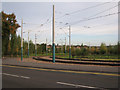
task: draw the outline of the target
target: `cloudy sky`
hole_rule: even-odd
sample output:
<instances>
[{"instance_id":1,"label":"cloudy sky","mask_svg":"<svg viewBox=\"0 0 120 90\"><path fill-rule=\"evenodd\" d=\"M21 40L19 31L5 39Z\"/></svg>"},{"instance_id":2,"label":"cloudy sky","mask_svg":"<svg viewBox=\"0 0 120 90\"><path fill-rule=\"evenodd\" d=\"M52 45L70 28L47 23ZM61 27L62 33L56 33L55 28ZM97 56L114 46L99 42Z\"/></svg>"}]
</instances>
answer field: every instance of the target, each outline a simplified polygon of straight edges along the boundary
<instances>
[{"instance_id":1,"label":"cloudy sky","mask_svg":"<svg viewBox=\"0 0 120 90\"><path fill-rule=\"evenodd\" d=\"M46 42L46 38L48 39L48 43L51 44L52 42L52 21L51 23L52 17L52 9L53 3L55 6L55 43L58 44L64 44L65 40L65 36L67 40L67 44L69 43L68 40L69 40L68 33L69 35L69 30L68 26L70 25L71 29L71 43L75 45L79 44L80 46L82 43L84 44L93 46L98 45L103 42L107 44L107 45L112 44L116 44L118 40L118 14L113 14L118 12L118 3L116 2L2 2L2 10L6 13L11 14L9 13L14 13L19 24L21 25L21 20L23 17L23 22L25 23L23 29L24 33L23 34L24 39L27 40L27 36L28 36L27 32L30 31L30 38L34 43L35 39L34 41L35 34L37 34L37 43L44 43ZM17 35L21 35L21 29L20 27L17 31ZM42 24L43 26L40 25Z\"/></svg>"}]
</instances>

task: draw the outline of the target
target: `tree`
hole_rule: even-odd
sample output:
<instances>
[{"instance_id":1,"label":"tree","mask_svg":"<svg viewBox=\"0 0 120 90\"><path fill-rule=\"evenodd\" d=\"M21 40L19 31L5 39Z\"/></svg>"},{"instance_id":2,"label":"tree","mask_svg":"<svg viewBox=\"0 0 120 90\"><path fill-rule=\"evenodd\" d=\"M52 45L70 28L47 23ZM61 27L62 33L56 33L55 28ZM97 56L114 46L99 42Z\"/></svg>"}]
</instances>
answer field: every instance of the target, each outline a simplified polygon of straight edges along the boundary
<instances>
[{"instance_id":1,"label":"tree","mask_svg":"<svg viewBox=\"0 0 120 90\"><path fill-rule=\"evenodd\" d=\"M19 35L17 37L17 54L20 55L21 55L21 39Z\"/></svg>"},{"instance_id":2,"label":"tree","mask_svg":"<svg viewBox=\"0 0 120 90\"><path fill-rule=\"evenodd\" d=\"M24 41L23 44L23 54L26 55L28 54L28 45L27 41Z\"/></svg>"},{"instance_id":3,"label":"tree","mask_svg":"<svg viewBox=\"0 0 120 90\"><path fill-rule=\"evenodd\" d=\"M77 48L76 50L75 48L75 55L79 57L81 54L81 50Z\"/></svg>"},{"instance_id":4,"label":"tree","mask_svg":"<svg viewBox=\"0 0 120 90\"><path fill-rule=\"evenodd\" d=\"M94 45L93 48L92 46L90 50L92 51L90 51L92 55L93 53L94 55L95 49Z\"/></svg>"},{"instance_id":5,"label":"tree","mask_svg":"<svg viewBox=\"0 0 120 90\"><path fill-rule=\"evenodd\" d=\"M99 54L99 51L97 47L95 47L94 54Z\"/></svg>"},{"instance_id":6,"label":"tree","mask_svg":"<svg viewBox=\"0 0 120 90\"><path fill-rule=\"evenodd\" d=\"M112 46L110 44L107 49L108 51L108 53L109 55L114 54L114 50Z\"/></svg>"},{"instance_id":7,"label":"tree","mask_svg":"<svg viewBox=\"0 0 120 90\"><path fill-rule=\"evenodd\" d=\"M18 23L17 25L16 15L15 17L14 13L10 14L7 14L3 12L1 12L2 14L2 54L5 55L6 55L10 54L10 50L14 51L12 50L13 49L9 47L11 47L10 38L13 38L15 35L18 28L20 27ZM14 41L16 39L13 39L13 43ZM15 49L14 46L13 48ZM13 52L12 53L13 55Z\"/></svg>"},{"instance_id":8,"label":"tree","mask_svg":"<svg viewBox=\"0 0 120 90\"><path fill-rule=\"evenodd\" d=\"M46 44L42 43L41 45L42 53L45 53L46 51Z\"/></svg>"},{"instance_id":9,"label":"tree","mask_svg":"<svg viewBox=\"0 0 120 90\"><path fill-rule=\"evenodd\" d=\"M29 42L29 49L30 47L29 52L30 54L34 54L35 52L35 46L31 40Z\"/></svg>"},{"instance_id":10,"label":"tree","mask_svg":"<svg viewBox=\"0 0 120 90\"><path fill-rule=\"evenodd\" d=\"M88 55L88 51L89 53L88 49L87 49L83 47L81 49L81 55L83 56Z\"/></svg>"},{"instance_id":11,"label":"tree","mask_svg":"<svg viewBox=\"0 0 120 90\"><path fill-rule=\"evenodd\" d=\"M106 54L107 50L106 44L105 43L101 43L100 50L101 55L102 54Z\"/></svg>"},{"instance_id":12,"label":"tree","mask_svg":"<svg viewBox=\"0 0 120 90\"><path fill-rule=\"evenodd\" d=\"M71 54L74 59L75 54L75 50L73 46L71 46Z\"/></svg>"},{"instance_id":13,"label":"tree","mask_svg":"<svg viewBox=\"0 0 120 90\"><path fill-rule=\"evenodd\" d=\"M59 53L59 48L56 47L55 50L56 53Z\"/></svg>"},{"instance_id":14,"label":"tree","mask_svg":"<svg viewBox=\"0 0 120 90\"><path fill-rule=\"evenodd\" d=\"M17 46L18 48L17 43L17 35L15 34L13 34L11 38L11 54L13 55L17 55Z\"/></svg>"}]
</instances>

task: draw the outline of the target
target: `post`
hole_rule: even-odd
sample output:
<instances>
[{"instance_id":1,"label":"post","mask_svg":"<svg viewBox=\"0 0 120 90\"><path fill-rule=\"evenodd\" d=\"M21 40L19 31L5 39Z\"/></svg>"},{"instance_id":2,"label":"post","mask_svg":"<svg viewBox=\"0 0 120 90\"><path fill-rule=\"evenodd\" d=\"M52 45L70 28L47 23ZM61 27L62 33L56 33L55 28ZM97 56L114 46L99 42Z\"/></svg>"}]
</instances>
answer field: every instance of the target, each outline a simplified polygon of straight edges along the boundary
<instances>
[{"instance_id":1,"label":"post","mask_svg":"<svg viewBox=\"0 0 120 90\"><path fill-rule=\"evenodd\" d=\"M61 42L61 56L63 53L63 43L61 39L60 38Z\"/></svg>"},{"instance_id":2,"label":"post","mask_svg":"<svg viewBox=\"0 0 120 90\"><path fill-rule=\"evenodd\" d=\"M71 33L70 24L69 27L69 60L71 57Z\"/></svg>"},{"instance_id":3,"label":"post","mask_svg":"<svg viewBox=\"0 0 120 90\"><path fill-rule=\"evenodd\" d=\"M91 56L91 50L90 41L89 43L89 50Z\"/></svg>"},{"instance_id":4,"label":"post","mask_svg":"<svg viewBox=\"0 0 120 90\"><path fill-rule=\"evenodd\" d=\"M65 56L66 54L66 36L65 38Z\"/></svg>"},{"instance_id":5,"label":"post","mask_svg":"<svg viewBox=\"0 0 120 90\"><path fill-rule=\"evenodd\" d=\"M53 63L55 63L55 13L54 4L53 6L53 46L52 44L53 48Z\"/></svg>"},{"instance_id":6,"label":"post","mask_svg":"<svg viewBox=\"0 0 120 90\"><path fill-rule=\"evenodd\" d=\"M61 39L61 56L63 53L63 44Z\"/></svg>"},{"instance_id":7,"label":"post","mask_svg":"<svg viewBox=\"0 0 120 90\"><path fill-rule=\"evenodd\" d=\"M28 32L28 58L29 56L29 30Z\"/></svg>"},{"instance_id":8,"label":"post","mask_svg":"<svg viewBox=\"0 0 120 90\"><path fill-rule=\"evenodd\" d=\"M21 25L21 62L23 59L23 20L22 18Z\"/></svg>"},{"instance_id":9,"label":"post","mask_svg":"<svg viewBox=\"0 0 120 90\"><path fill-rule=\"evenodd\" d=\"M46 56L47 54L47 37L46 39Z\"/></svg>"},{"instance_id":10,"label":"post","mask_svg":"<svg viewBox=\"0 0 120 90\"><path fill-rule=\"evenodd\" d=\"M37 49L36 40L37 38L35 33L35 56L37 56Z\"/></svg>"}]
</instances>

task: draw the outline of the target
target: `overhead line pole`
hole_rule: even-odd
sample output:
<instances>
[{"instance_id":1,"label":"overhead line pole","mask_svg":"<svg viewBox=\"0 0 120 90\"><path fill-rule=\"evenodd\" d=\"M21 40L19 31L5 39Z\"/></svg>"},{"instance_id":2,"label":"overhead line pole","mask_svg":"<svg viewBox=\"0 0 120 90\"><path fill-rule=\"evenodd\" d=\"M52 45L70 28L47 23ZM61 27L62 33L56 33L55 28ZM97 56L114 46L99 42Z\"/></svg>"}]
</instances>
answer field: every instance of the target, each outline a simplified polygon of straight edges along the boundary
<instances>
[{"instance_id":1,"label":"overhead line pole","mask_svg":"<svg viewBox=\"0 0 120 90\"><path fill-rule=\"evenodd\" d=\"M66 36L65 38L65 56L66 54Z\"/></svg>"},{"instance_id":2,"label":"overhead line pole","mask_svg":"<svg viewBox=\"0 0 120 90\"><path fill-rule=\"evenodd\" d=\"M63 55L63 42L61 42L61 46L62 44L61 48L62 50L61 49Z\"/></svg>"},{"instance_id":3,"label":"overhead line pole","mask_svg":"<svg viewBox=\"0 0 120 90\"><path fill-rule=\"evenodd\" d=\"M23 18L21 21L21 62L23 59Z\"/></svg>"},{"instance_id":4,"label":"overhead line pole","mask_svg":"<svg viewBox=\"0 0 120 90\"><path fill-rule=\"evenodd\" d=\"M36 40L37 38L35 33L35 56L37 56L37 49Z\"/></svg>"},{"instance_id":5,"label":"overhead line pole","mask_svg":"<svg viewBox=\"0 0 120 90\"><path fill-rule=\"evenodd\" d=\"M55 13L54 4L53 6L53 44L52 42L53 46L52 44L53 48L53 63L55 63Z\"/></svg>"},{"instance_id":6,"label":"overhead line pole","mask_svg":"<svg viewBox=\"0 0 120 90\"><path fill-rule=\"evenodd\" d=\"M71 28L69 24L69 60L71 57Z\"/></svg>"},{"instance_id":7,"label":"overhead line pole","mask_svg":"<svg viewBox=\"0 0 120 90\"><path fill-rule=\"evenodd\" d=\"M46 39L46 56L47 54L47 37Z\"/></svg>"},{"instance_id":8,"label":"overhead line pole","mask_svg":"<svg viewBox=\"0 0 120 90\"><path fill-rule=\"evenodd\" d=\"M28 58L29 56L29 30L28 32Z\"/></svg>"}]
</instances>

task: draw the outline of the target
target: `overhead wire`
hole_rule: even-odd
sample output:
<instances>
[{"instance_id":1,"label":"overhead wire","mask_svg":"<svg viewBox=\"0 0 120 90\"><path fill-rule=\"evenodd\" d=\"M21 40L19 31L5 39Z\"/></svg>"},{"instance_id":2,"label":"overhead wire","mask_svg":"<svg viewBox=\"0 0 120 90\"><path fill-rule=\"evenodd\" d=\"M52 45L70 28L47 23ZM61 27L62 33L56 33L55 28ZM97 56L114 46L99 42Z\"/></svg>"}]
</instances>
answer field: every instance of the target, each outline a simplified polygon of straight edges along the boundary
<instances>
[{"instance_id":1,"label":"overhead wire","mask_svg":"<svg viewBox=\"0 0 120 90\"><path fill-rule=\"evenodd\" d=\"M59 19L64 17L65 16L69 15L83 11L93 8L103 5L110 3L111 2L104 2L106 3L99 4L92 6L82 9L76 11L72 11L74 12L64 14L64 15L57 18L55 19Z\"/></svg>"},{"instance_id":2,"label":"overhead wire","mask_svg":"<svg viewBox=\"0 0 120 90\"><path fill-rule=\"evenodd\" d=\"M119 4L117 5L116 5L112 7L100 12L95 14L88 17L86 18L89 18L100 14L110 10L115 8L119 6L120 4Z\"/></svg>"},{"instance_id":3,"label":"overhead wire","mask_svg":"<svg viewBox=\"0 0 120 90\"><path fill-rule=\"evenodd\" d=\"M112 7L100 12L88 17L82 20L90 19L89 18L100 14L110 10L114 8L119 6L120 4L116 5ZM111 2L107 2L105 3L97 5L100 6L98 5L103 5ZM86 7L85 9L87 9ZM93 5L93 7L94 7L94 6ZM65 27L66 27L66 26L65 25ZM64 28L64 27L63 26L63 28Z\"/></svg>"},{"instance_id":4,"label":"overhead wire","mask_svg":"<svg viewBox=\"0 0 120 90\"><path fill-rule=\"evenodd\" d=\"M70 25L73 25L86 21L97 19L110 16L117 14L119 14L120 12L115 12L117 13L112 13L104 15L91 18L81 20L77 21Z\"/></svg>"}]
</instances>

